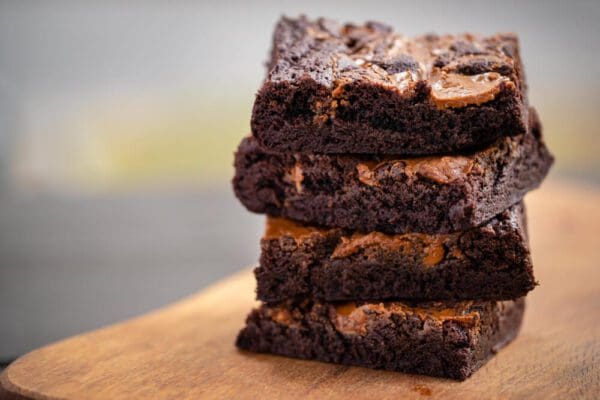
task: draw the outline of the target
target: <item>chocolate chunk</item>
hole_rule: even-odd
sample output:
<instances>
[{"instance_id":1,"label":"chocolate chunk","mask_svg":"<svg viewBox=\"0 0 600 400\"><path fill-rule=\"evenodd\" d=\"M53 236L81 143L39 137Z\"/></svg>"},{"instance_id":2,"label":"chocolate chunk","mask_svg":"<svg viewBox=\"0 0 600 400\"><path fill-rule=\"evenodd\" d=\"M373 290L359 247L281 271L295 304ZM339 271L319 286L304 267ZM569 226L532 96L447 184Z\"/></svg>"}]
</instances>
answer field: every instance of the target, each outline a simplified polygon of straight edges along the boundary
<instances>
[{"instance_id":1,"label":"chocolate chunk","mask_svg":"<svg viewBox=\"0 0 600 400\"><path fill-rule=\"evenodd\" d=\"M395 74L406 71L418 71L419 67L418 62L414 58L409 55L404 54L400 54L400 55L392 57L385 58L380 60L376 59L372 59L372 63L378 65L383 69L389 74Z\"/></svg>"},{"instance_id":2,"label":"chocolate chunk","mask_svg":"<svg viewBox=\"0 0 600 400\"><path fill-rule=\"evenodd\" d=\"M466 75L475 75L487 72L495 72L504 75L510 74L513 67L505 61L500 59L495 59L487 57L479 57L475 56L462 59L456 62L455 66L451 68L445 68L448 70L452 70L458 73Z\"/></svg>"},{"instance_id":3,"label":"chocolate chunk","mask_svg":"<svg viewBox=\"0 0 600 400\"><path fill-rule=\"evenodd\" d=\"M462 40L458 40L450 44L449 48L456 53L457 56L472 55L481 55L485 53L481 48L474 43Z\"/></svg>"}]
</instances>

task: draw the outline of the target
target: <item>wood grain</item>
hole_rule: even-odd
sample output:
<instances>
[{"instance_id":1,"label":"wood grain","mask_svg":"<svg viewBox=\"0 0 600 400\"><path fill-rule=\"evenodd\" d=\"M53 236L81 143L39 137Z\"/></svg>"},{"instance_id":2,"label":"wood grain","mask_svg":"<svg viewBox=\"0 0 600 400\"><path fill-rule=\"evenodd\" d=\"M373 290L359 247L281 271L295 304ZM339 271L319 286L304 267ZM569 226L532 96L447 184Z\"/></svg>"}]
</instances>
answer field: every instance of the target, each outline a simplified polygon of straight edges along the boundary
<instances>
[{"instance_id":1,"label":"wood grain","mask_svg":"<svg viewBox=\"0 0 600 400\"><path fill-rule=\"evenodd\" d=\"M528 307L522 334L466 382L457 382L418 376L238 352L232 344L253 302L254 281L250 271L246 270L182 302L136 319L68 339L32 352L13 363L0 377L5 398L58 399L125 399L272 398L283 399L298 398L321 399L372 398L385 399L412 398L542 398L546 399L597 398L600 393L600 192L590 188L550 182L528 198L531 240L537 277L541 285L528 297Z\"/></svg>"}]
</instances>

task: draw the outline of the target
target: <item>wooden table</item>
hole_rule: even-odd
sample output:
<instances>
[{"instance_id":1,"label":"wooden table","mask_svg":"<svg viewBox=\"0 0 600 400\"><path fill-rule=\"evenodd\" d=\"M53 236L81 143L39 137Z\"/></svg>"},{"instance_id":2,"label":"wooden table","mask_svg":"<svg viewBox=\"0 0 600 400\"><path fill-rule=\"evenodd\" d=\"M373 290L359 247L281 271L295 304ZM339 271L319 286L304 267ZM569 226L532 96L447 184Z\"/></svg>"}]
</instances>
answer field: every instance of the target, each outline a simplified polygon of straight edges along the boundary
<instances>
[{"instance_id":1,"label":"wooden table","mask_svg":"<svg viewBox=\"0 0 600 400\"><path fill-rule=\"evenodd\" d=\"M379 399L418 398L542 398L546 399L599 398L600 391L600 191L590 188L551 182L528 197L531 240L537 277L541 284L528 298L528 309L521 335L466 382L458 382L411 375L239 352L232 345L248 311L253 304L254 279L248 269L182 302L135 319L65 340L37 350L19 359L6 369L0 378L4 399L123 399L274 398L278 399L303 398L375 398Z\"/></svg>"}]
</instances>

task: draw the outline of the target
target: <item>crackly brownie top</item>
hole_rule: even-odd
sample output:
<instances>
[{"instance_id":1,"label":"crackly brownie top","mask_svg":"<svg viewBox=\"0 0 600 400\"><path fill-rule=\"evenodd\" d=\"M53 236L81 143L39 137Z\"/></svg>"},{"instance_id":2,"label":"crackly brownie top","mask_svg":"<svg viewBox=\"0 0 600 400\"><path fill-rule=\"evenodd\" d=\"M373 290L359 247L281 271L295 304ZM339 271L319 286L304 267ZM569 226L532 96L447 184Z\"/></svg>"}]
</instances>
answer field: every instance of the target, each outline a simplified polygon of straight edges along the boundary
<instances>
[{"instance_id":1,"label":"crackly brownie top","mask_svg":"<svg viewBox=\"0 0 600 400\"><path fill-rule=\"evenodd\" d=\"M406 37L393 31L392 27L376 22L368 22L363 25L341 24L322 18L312 21L302 16L296 19L283 17L276 27L268 77L271 82L291 82L309 78L332 90L332 97L343 99L343 92L346 85L358 82L383 86L394 90L402 95L411 96L419 86L429 88L429 98L438 108L460 107L492 101L501 90L520 88L518 60L518 40L514 34L502 34L486 37L469 34L439 36L432 34L411 38Z\"/></svg>"}]
</instances>

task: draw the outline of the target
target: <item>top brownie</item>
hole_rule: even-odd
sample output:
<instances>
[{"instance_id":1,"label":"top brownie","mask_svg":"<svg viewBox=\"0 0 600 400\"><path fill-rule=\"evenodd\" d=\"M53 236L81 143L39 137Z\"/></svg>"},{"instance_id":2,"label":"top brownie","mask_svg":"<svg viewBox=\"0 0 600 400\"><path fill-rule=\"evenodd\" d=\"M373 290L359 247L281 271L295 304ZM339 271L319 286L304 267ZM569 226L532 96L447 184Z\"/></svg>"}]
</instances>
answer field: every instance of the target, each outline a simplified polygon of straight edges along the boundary
<instances>
[{"instance_id":1,"label":"top brownie","mask_svg":"<svg viewBox=\"0 0 600 400\"><path fill-rule=\"evenodd\" d=\"M339 153L413 155L444 153L480 148L500 137L521 134L527 131L527 98L517 39L512 33L483 37L470 34L437 36L431 35L409 38L393 32L392 28L381 23L369 22L363 25L341 24L325 19L310 20L302 16L297 19L282 18L277 25L266 79L256 98L252 118L252 132L263 148L284 152Z\"/></svg>"}]
</instances>

